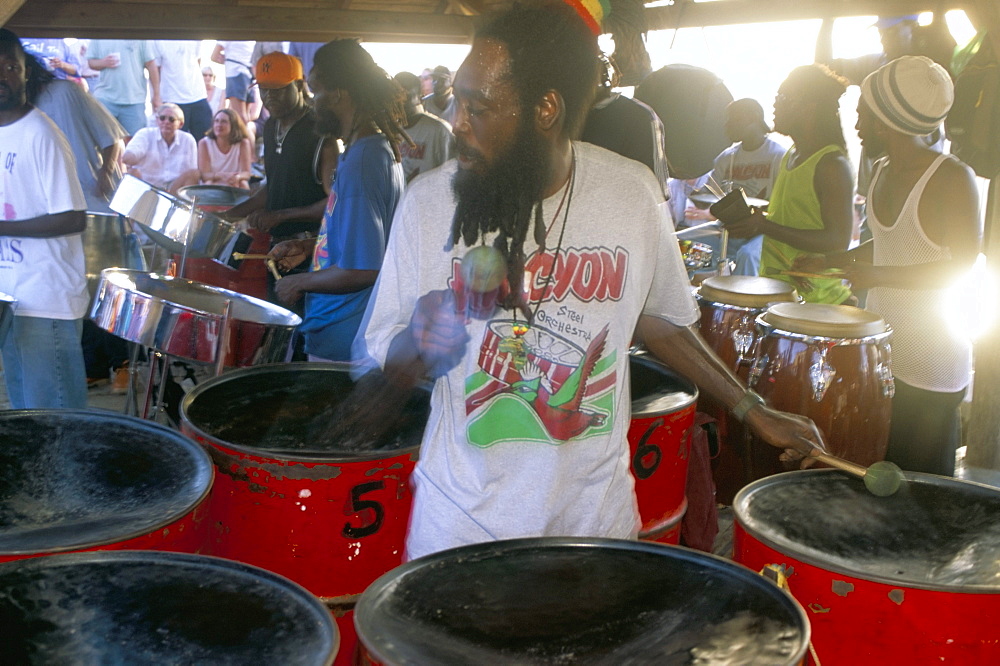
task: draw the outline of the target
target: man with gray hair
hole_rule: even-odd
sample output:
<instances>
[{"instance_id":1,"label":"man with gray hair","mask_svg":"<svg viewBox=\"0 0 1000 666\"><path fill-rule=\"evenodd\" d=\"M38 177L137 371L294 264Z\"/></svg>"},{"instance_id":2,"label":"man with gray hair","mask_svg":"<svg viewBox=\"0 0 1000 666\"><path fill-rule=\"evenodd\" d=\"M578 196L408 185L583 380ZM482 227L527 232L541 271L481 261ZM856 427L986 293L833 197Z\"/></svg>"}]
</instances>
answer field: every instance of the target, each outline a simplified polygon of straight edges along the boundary
<instances>
[{"instance_id":1,"label":"man with gray hair","mask_svg":"<svg viewBox=\"0 0 1000 666\"><path fill-rule=\"evenodd\" d=\"M156 116L158 128L142 128L134 136L126 148L122 160L131 174L157 187L176 193L181 186L197 184L197 143L191 135L180 131L184 124L184 113L178 105L167 103L158 107Z\"/></svg>"},{"instance_id":2,"label":"man with gray hair","mask_svg":"<svg viewBox=\"0 0 1000 666\"><path fill-rule=\"evenodd\" d=\"M924 137L940 126L954 100L952 80L943 68L924 56L904 56L878 69L862 82L857 126L863 147L875 154L886 153L875 165L868 195L868 218L874 239L850 251L797 265L797 269L842 268L854 289L869 289L866 308L879 314L893 329L892 368L896 384L887 458L908 470L952 476L960 425L957 409L970 380L971 344L950 332L943 311L944 289L970 268L979 250L981 232L978 211L978 195L972 171L956 158L927 145Z\"/></svg>"}]
</instances>

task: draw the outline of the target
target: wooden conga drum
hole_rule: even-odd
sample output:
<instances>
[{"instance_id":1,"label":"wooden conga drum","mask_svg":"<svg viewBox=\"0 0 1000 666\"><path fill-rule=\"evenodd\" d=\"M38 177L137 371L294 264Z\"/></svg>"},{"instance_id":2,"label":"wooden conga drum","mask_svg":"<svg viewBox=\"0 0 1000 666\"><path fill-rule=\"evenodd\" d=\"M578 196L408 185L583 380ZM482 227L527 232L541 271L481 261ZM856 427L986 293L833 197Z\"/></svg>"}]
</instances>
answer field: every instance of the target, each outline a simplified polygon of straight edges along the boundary
<instances>
[{"instance_id":1,"label":"wooden conga drum","mask_svg":"<svg viewBox=\"0 0 1000 666\"><path fill-rule=\"evenodd\" d=\"M894 392L889 345L891 330L878 315L852 306L805 303L778 303L757 318L760 338L756 348L749 383L772 408L810 417L823 434L829 453L866 467L884 458L887 449L891 414L891 399ZM778 459L781 451L753 437L751 441L750 470L752 480L787 469Z\"/></svg>"},{"instance_id":2,"label":"wooden conga drum","mask_svg":"<svg viewBox=\"0 0 1000 666\"><path fill-rule=\"evenodd\" d=\"M712 276L703 281L695 294L700 308L700 334L726 365L746 382L757 338L756 318L775 302L798 302L798 294L789 283L771 278L751 276ZM748 482L749 430L731 416L726 408L707 396L701 400L701 410L716 419L719 445L718 454L712 460L713 479L716 485L716 500L724 504L730 504L737 491Z\"/></svg>"},{"instance_id":3,"label":"wooden conga drum","mask_svg":"<svg viewBox=\"0 0 1000 666\"><path fill-rule=\"evenodd\" d=\"M772 564L786 572L789 591L808 612L816 655L823 666L855 666L859 664L942 664L981 665L1000 663L1000 561L1000 492L995 488L933 475L907 472L898 492L885 498L870 494L861 481L835 470L805 470L776 475L752 483L739 493L734 504L734 560L756 571Z\"/></svg>"}]
</instances>

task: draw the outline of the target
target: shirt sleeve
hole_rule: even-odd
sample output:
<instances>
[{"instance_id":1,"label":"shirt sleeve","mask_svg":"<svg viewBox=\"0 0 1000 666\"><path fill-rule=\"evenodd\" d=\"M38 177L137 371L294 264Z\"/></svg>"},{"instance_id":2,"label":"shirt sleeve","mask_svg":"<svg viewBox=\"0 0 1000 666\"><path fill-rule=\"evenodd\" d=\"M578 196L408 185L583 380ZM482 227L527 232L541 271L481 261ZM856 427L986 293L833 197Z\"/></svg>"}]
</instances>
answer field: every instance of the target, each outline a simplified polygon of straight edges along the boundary
<instances>
[{"instance_id":1,"label":"shirt sleeve","mask_svg":"<svg viewBox=\"0 0 1000 666\"><path fill-rule=\"evenodd\" d=\"M656 206L657 226L659 232L655 266L651 287L643 308L643 314L664 319L678 326L690 326L698 320L699 314L680 251L678 242L670 223L668 207L666 203Z\"/></svg>"},{"instance_id":2,"label":"shirt sleeve","mask_svg":"<svg viewBox=\"0 0 1000 666\"><path fill-rule=\"evenodd\" d=\"M198 163L197 142L192 135L186 132L178 131L177 136L181 137L184 142L185 154L185 159L182 168L184 170L198 169Z\"/></svg>"},{"instance_id":3,"label":"shirt sleeve","mask_svg":"<svg viewBox=\"0 0 1000 666\"><path fill-rule=\"evenodd\" d=\"M147 154L149 146L148 144L150 133L148 128L143 128L136 133L129 142L123 154L133 156L140 160Z\"/></svg>"},{"instance_id":4,"label":"shirt sleeve","mask_svg":"<svg viewBox=\"0 0 1000 666\"><path fill-rule=\"evenodd\" d=\"M380 272L361 327L366 356L384 368L391 342L408 324L419 296L417 292L418 258L420 244L417 231L417 217L410 202L413 198L405 196L396 210L384 262Z\"/></svg>"},{"instance_id":5,"label":"shirt sleeve","mask_svg":"<svg viewBox=\"0 0 1000 666\"><path fill-rule=\"evenodd\" d=\"M340 219L347 223L338 225L338 243L340 250L337 263L340 268L359 270L377 270L382 266L386 243L386 234L390 221L394 163L390 154L380 146L376 149L366 145L361 158L360 182L344 189L344 199L336 201L336 206L345 208L340 211Z\"/></svg>"}]
</instances>

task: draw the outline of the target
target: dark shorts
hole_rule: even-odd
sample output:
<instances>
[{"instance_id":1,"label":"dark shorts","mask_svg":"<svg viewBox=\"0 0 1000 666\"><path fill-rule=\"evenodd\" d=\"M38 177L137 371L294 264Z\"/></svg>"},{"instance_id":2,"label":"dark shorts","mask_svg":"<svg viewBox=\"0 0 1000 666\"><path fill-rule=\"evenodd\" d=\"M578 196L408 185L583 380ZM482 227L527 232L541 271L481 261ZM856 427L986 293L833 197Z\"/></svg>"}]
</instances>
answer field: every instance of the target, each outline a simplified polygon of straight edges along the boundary
<instances>
[{"instance_id":1,"label":"dark shorts","mask_svg":"<svg viewBox=\"0 0 1000 666\"><path fill-rule=\"evenodd\" d=\"M250 86L251 79L249 75L245 73L241 73L237 75L226 78L226 98L235 98L241 100L245 100Z\"/></svg>"}]
</instances>

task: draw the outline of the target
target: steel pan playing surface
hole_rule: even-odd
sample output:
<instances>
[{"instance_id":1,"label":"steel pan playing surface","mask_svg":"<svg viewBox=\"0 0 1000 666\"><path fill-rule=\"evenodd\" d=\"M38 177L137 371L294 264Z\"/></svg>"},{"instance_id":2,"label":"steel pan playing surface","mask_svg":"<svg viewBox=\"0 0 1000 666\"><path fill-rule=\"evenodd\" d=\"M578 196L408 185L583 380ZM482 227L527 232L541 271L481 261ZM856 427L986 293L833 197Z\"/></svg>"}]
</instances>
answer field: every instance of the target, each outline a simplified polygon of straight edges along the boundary
<instances>
[{"instance_id":1,"label":"steel pan playing surface","mask_svg":"<svg viewBox=\"0 0 1000 666\"><path fill-rule=\"evenodd\" d=\"M623 664L628 663L799 664L807 648L809 631L803 610L785 593L757 574L721 558L681 548L649 543L606 539L556 538L492 542L445 551L409 562L383 576L368 588L358 605L355 620L361 640L373 658L382 664Z\"/></svg>"},{"instance_id":2,"label":"steel pan playing surface","mask_svg":"<svg viewBox=\"0 0 1000 666\"><path fill-rule=\"evenodd\" d=\"M0 564L0 663L42 665L99 664L244 666L252 663L279 666L325 666L331 663L337 647L337 634L329 614L317 600L289 581L257 568L214 558L172 553L131 551L127 552L71 554Z\"/></svg>"},{"instance_id":3,"label":"steel pan playing surface","mask_svg":"<svg viewBox=\"0 0 1000 666\"><path fill-rule=\"evenodd\" d=\"M99 548L149 548L193 551L201 547L202 537L191 514L207 497L212 481L212 464L204 450L179 433L151 422L109 412L55 409L51 410L19 410L0 412L0 561L50 553Z\"/></svg>"}]
</instances>

